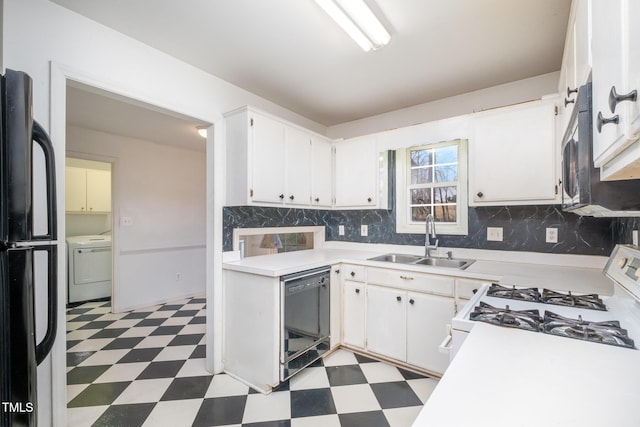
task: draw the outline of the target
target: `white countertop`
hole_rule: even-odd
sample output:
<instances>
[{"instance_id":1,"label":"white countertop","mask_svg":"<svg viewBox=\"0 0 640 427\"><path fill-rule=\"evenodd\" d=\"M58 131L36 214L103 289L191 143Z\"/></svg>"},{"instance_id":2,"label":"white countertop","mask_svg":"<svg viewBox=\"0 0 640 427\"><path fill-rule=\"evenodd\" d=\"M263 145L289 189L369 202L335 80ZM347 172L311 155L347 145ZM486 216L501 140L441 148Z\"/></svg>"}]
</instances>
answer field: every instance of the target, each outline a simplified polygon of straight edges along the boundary
<instances>
[{"instance_id":1,"label":"white countertop","mask_svg":"<svg viewBox=\"0 0 640 427\"><path fill-rule=\"evenodd\" d=\"M613 291L612 282L603 275L601 267L595 268L573 267L535 263L515 262L505 262L479 259L465 270L447 268L376 261L369 261L368 259L388 252L347 249L323 248L278 254L257 256L224 263L224 269L272 277L277 277L313 268L340 263L354 263L367 266L398 269L419 272L498 282L523 286L534 286L573 291L592 292L602 295L610 295Z\"/></svg>"},{"instance_id":2,"label":"white countertop","mask_svg":"<svg viewBox=\"0 0 640 427\"><path fill-rule=\"evenodd\" d=\"M640 425L640 417L637 406L640 401L640 351L544 334L499 327L478 322L415 421L413 427L458 427L462 426L523 427L600 427L604 426L633 427Z\"/></svg>"}]
</instances>

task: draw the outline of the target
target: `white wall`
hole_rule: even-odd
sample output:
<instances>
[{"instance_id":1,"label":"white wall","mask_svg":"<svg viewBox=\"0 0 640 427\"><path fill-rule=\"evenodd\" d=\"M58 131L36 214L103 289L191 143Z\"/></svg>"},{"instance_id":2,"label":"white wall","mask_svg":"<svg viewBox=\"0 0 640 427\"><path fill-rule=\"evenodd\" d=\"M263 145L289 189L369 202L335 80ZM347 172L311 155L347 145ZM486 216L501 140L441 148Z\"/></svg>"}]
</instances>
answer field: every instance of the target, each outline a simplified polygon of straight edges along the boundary
<instances>
[{"instance_id":1,"label":"white wall","mask_svg":"<svg viewBox=\"0 0 640 427\"><path fill-rule=\"evenodd\" d=\"M64 237L88 235L109 234L111 227L111 214L71 214L67 213L65 216L66 229Z\"/></svg>"},{"instance_id":2,"label":"white wall","mask_svg":"<svg viewBox=\"0 0 640 427\"><path fill-rule=\"evenodd\" d=\"M430 122L468 114L489 109L542 98L542 96L556 93L559 77L559 71L484 89L415 106L330 127L327 130L327 135L331 138L349 138L407 126Z\"/></svg>"},{"instance_id":3,"label":"white wall","mask_svg":"<svg viewBox=\"0 0 640 427\"><path fill-rule=\"evenodd\" d=\"M204 257L206 222L205 186L206 162L204 150L197 151L70 126L67 129L67 151L77 157L88 156L112 160L112 187L114 227L114 311L124 311L197 294L205 294L205 261ZM132 226L121 226L121 217L132 218Z\"/></svg>"}]
</instances>

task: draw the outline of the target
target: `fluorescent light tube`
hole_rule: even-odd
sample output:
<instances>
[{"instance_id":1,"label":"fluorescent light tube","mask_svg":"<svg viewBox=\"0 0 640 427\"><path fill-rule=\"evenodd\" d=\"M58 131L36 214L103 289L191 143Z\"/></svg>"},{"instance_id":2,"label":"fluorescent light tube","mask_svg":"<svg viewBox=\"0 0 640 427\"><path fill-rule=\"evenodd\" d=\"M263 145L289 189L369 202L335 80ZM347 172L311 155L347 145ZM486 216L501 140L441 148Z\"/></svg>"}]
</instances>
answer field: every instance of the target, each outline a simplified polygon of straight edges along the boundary
<instances>
[{"instance_id":1,"label":"fluorescent light tube","mask_svg":"<svg viewBox=\"0 0 640 427\"><path fill-rule=\"evenodd\" d=\"M318 5L330 16L334 19L347 34L353 38L356 42L365 52L378 49L387 44L390 40L389 34L372 12L362 0L315 0Z\"/></svg>"}]
</instances>

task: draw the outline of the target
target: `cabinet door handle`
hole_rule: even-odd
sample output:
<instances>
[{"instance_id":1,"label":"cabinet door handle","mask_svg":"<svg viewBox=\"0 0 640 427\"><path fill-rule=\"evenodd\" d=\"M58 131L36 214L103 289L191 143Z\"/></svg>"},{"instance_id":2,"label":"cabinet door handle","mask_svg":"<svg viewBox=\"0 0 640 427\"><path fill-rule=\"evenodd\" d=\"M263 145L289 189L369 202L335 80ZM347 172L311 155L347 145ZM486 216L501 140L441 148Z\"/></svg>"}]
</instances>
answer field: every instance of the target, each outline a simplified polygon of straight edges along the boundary
<instances>
[{"instance_id":1,"label":"cabinet door handle","mask_svg":"<svg viewBox=\"0 0 640 427\"><path fill-rule=\"evenodd\" d=\"M335 272L336 274L340 274L340 269L336 269Z\"/></svg>"},{"instance_id":2,"label":"cabinet door handle","mask_svg":"<svg viewBox=\"0 0 640 427\"><path fill-rule=\"evenodd\" d=\"M319 202L320 199L318 198L316 198L314 199L316 203Z\"/></svg>"},{"instance_id":3,"label":"cabinet door handle","mask_svg":"<svg viewBox=\"0 0 640 427\"><path fill-rule=\"evenodd\" d=\"M356 294L359 294L360 293L360 289L358 288L356 288L355 291Z\"/></svg>"},{"instance_id":4,"label":"cabinet door handle","mask_svg":"<svg viewBox=\"0 0 640 427\"><path fill-rule=\"evenodd\" d=\"M410 299L409 302L412 306L415 302L415 300L414 299Z\"/></svg>"},{"instance_id":5,"label":"cabinet door handle","mask_svg":"<svg viewBox=\"0 0 640 427\"><path fill-rule=\"evenodd\" d=\"M294 199L294 195L292 195L288 198L293 201Z\"/></svg>"},{"instance_id":6,"label":"cabinet door handle","mask_svg":"<svg viewBox=\"0 0 640 427\"><path fill-rule=\"evenodd\" d=\"M353 271L350 273L351 277L355 277L356 273Z\"/></svg>"},{"instance_id":7,"label":"cabinet door handle","mask_svg":"<svg viewBox=\"0 0 640 427\"><path fill-rule=\"evenodd\" d=\"M279 197L281 200L284 199L285 195L284 197L284 194L280 194Z\"/></svg>"},{"instance_id":8,"label":"cabinet door handle","mask_svg":"<svg viewBox=\"0 0 640 427\"><path fill-rule=\"evenodd\" d=\"M406 280L414 280L414 278L410 276L407 276L401 275L400 278Z\"/></svg>"},{"instance_id":9,"label":"cabinet door handle","mask_svg":"<svg viewBox=\"0 0 640 427\"><path fill-rule=\"evenodd\" d=\"M567 97L571 97L571 95L578 92L578 88L572 89L568 86L567 87Z\"/></svg>"},{"instance_id":10,"label":"cabinet door handle","mask_svg":"<svg viewBox=\"0 0 640 427\"><path fill-rule=\"evenodd\" d=\"M564 100L564 104L565 108L566 108L568 104L575 104L575 99L569 99L565 98Z\"/></svg>"},{"instance_id":11,"label":"cabinet door handle","mask_svg":"<svg viewBox=\"0 0 640 427\"><path fill-rule=\"evenodd\" d=\"M367 199L367 200L369 203L372 202L372 198L370 197L368 198Z\"/></svg>"},{"instance_id":12,"label":"cabinet door handle","mask_svg":"<svg viewBox=\"0 0 640 427\"><path fill-rule=\"evenodd\" d=\"M612 123L618 124L619 122L619 115L615 115L609 118L607 118L603 117L602 112L599 112L597 118L597 127L598 133L601 133L602 129L603 126L607 124Z\"/></svg>"},{"instance_id":13,"label":"cabinet door handle","mask_svg":"<svg viewBox=\"0 0 640 427\"><path fill-rule=\"evenodd\" d=\"M402 297L401 296L397 296L396 298L399 303L402 299Z\"/></svg>"},{"instance_id":14,"label":"cabinet door handle","mask_svg":"<svg viewBox=\"0 0 640 427\"><path fill-rule=\"evenodd\" d=\"M621 102L628 101L635 102L637 99L637 90L633 90L626 94L621 95L617 93L615 86L612 86L609 96L609 106L612 113L614 113L616 108L617 104Z\"/></svg>"},{"instance_id":15,"label":"cabinet door handle","mask_svg":"<svg viewBox=\"0 0 640 427\"><path fill-rule=\"evenodd\" d=\"M484 196L483 192L478 192L477 195L477 197L482 198Z\"/></svg>"}]
</instances>

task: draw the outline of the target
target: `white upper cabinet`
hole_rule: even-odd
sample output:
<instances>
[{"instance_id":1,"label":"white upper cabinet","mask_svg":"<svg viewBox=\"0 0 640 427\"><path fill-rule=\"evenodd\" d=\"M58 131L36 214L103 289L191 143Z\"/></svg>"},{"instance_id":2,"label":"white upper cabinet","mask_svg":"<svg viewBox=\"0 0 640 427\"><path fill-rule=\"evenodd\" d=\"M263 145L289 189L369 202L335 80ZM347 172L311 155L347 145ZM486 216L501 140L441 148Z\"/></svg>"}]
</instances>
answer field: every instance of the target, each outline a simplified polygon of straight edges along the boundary
<instances>
[{"instance_id":1,"label":"white upper cabinet","mask_svg":"<svg viewBox=\"0 0 640 427\"><path fill-rule=\"evenodd\" d=\"M332 143L326 139L313 136L311 140L311 204L315 206L324 207L332 207L333 170Z\"/></svg>"},{"instance_id":2,"label":"white upper cabinet","mask_svg":"<svg viewBox=\"0 0 640 427\"><path fill-rule=\"evenodd\" d=\"M511 205L560 203L558 184L559 169L557 140L555 136L555 102L548 100L541 100L492 110L476 114L473 119L474 136L469 143L469 204L473 206L490 205Z\"/></svg>"},{"instance_id":3,"label":"white upper cabinet","mask_svg":"<svg viewBox=\"0 0 640 427\"><path fill-rule=\"evenodd\" d=\"M375 136L371 135L335 143L335 207L377 207L378 156L376 149Z\"/></svg>"},{"instance_id":4,"label":"white upper cabinet","mask_svg":"<svg viewBox=\"0 0 640 427\"><path fill-rule=\"evenodd\" d=\"M253 109L246 107L226 114L227 150L227 205L301 206L331 206L331 167L332 161L331 142L326 138ZM312 203L312 185L319 193L315 196L320 202Z\"/></svg>"},{"instance_id":5,"label":"white upper cabinet","mask_svg":"<svg viewBox=\"0 0 640 427\"><path fill-rule=\"evenodd\" d=\"M563 133L575 105L577 89L588 81L591 69L591 0L575 0L572 4L564 51L563 62L559 84L559 92L561 101L558 124L559 132Z\"/></svg>"},{"instance_id":6,"label":"white upper cabinet","mask_svg":"<svg viewBox=\"0 0 640 427\"><path fill-rule=\"evenodd\" d=\"M638 22L640 19L640 2L633 0L628 0L627 5L628 11L625 23L627 26L627 39L625 55L627 59L627 92L640 91L640 26ZM625 105L628 110L628 121L627 138L635 140L640 139L640 101L637 97L635 102L626 102Z\"/></svg>"},{"instance_id":7,"label":"white upper cabinet","mask_svg":"<svg viewBox=\"0 0 640 427\"><path fill-rule=\"evenodd\" d=\"M67 212L78 213L107 213L111 211L111 171L81 168L79 167L67 166L65 169L66 183L65 200Z\"/></svg>"},{"instance_id":8,"label":"white upper cabinet","mask_svg":"<svg viewBox=\"0 0 640 427\"><path fill-rule=\"evenodd\" d=\"M611 180L640 178L640 111L637 92L640 88L640 31L637 26L640 15L640 7L636 0L593 0L593 26L592 47L593 67L592 71L594 118L594 164L601 168L601 178Z\"/></svg>"},{"instance_id":9,"label":"white upper cabinet","mask_svg":"<svg viewBox=\"0 0 640 427\"><path fill-rule=\"evenodd\" d=\"M286 174L284 186L285 190L285 203L293 205L311 205L311 181L312 177L311 170L312 161L311 156L311 137L309 133L300 130L296 128L287 128L286 133L285 156L285 168Z\"/></svg>"},{"instance_id":10,"label":"white upper cabinet","mask_svg":"<svg viewBox=\"0 0 640 427\"><path fill-rule=\"evenodd\" d=\"M250 118L251 148L251 164L252 200L258 202L280 203L284 201L285 195L285 140L286 128L283 124L256 113Z\"/></svg>"},{"instance_id":11,"label":"white upper cabinet","mask_svg":"<svg viewBox=\"0 0 640 427\"><path fill-rule=\"evenodd\" d=\"M594 163L600 167L625 147L624 135L624 118L610 110L609 101L610 94L613 88L623 93L625 86L623 82L623 28L621 27L623 18L623 0L593 0L593 35L592 46L594 62L593 61L592 80L593 85Z\"/></svg>"}]
</instances>

